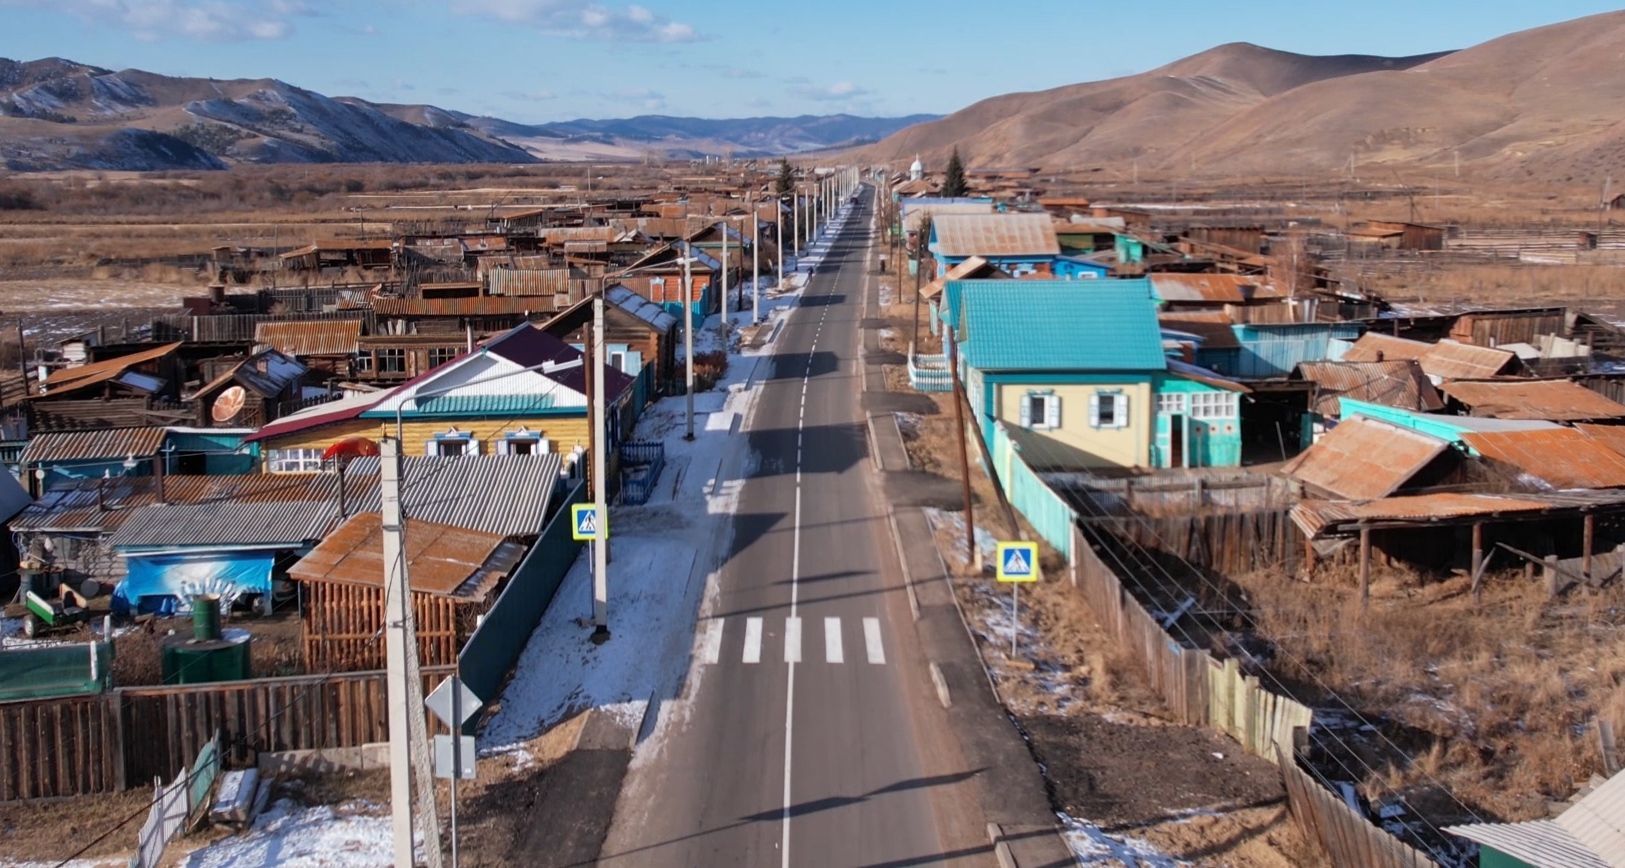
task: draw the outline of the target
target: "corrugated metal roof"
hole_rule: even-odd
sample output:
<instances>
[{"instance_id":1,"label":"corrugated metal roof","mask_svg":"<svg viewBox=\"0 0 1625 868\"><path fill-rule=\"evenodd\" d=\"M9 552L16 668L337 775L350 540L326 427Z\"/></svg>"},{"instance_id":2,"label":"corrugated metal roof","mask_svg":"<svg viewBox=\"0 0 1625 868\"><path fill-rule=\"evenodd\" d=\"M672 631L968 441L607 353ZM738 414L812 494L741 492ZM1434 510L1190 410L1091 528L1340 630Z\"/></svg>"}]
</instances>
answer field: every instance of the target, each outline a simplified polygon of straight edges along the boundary
<instances>
[{"instance_id":1,"label":"corrugated metal roof","mask_svg":"<svg viewBox=\"0 0 1625 868\"><path fill-rule=\"evenodd\" d=\"M150 458L158 453L167 433L163 426L64 432L46 432L33 435L19 460L26 465L47 462L57 462L120 459L132 456L139 459Z\"/></svg>"},{"instance_id":2,"label":"corrugated metal roof","mask_svg":"<svg viewBox=\"0 0 1625 868\"><path fill-rule=\"evenodd\" d=\"M1553 819L1510 824L1488 823L1445 827L1444 831L1472 840L1540 868L1600 868L1625 864L1625 773L1617 773Z\"/></svg>"},{"instance_id":3,"label":"corrugated metal roof","mask_svg":"<svg viewBox=\"0 0 1625 868\"><path fill-rule=\"evenodd\" d=\"M179 349L184 342L174 342L168 344L94 363L61 369L51 372L45 381L43 393L54 393L83 388L116 378L131 367L163 358Z\"/></svg>"},{"instance_id":4,"label":"corrugated metal roof","mask_svg":"<svg viewBox=\"0 0 1625 868\"><path fill-rule=\"evenodd\" d=\"M1114 371L1158 371L1167 368L1154 303L1146 280L977 280L950 282L950 295L957 296L964 310L961 352L967 364L983 370Z\"/></svg>"},{"instance_id":5,"label":"corrugated metal roof","mask_svg":"<svg viewBox=\"0 0 1625 868\"><path fill-rule=\"evenodd\" d=\"M944 256L1053 256L1061 253L1050 215L1039 213L1007 213L979 215L943 214L932 221L933 251Z\"/></svg>"},{"instance_id":6,"label":"corrugated metal roof","mask_svg":"<svg viewBox=\"0 0 1625 868\"><path fill-rule=\"evenodd\" d=\"M1613 488L1625 486L1625 458L1602 443L1573 428L1556 428L1545 430L1494 432L1469 432L1462 435L1463 441L1487 459L1507 465L1528 476L1560 489L1579 488Z\"/></svg>"},{"instance_id":7,"label":"corrugated metal roof","mask_svg":"<svg viewBox=\"0 0 1625 868\"><path fill-rule=\"evenodd\" d=\"M1357 339L1352 346L1344 355L1342 360L1349 362L1368 362L1394 360L1419 360L1431 347L1428 343L1371 332L1366 332Z\"/></svg>"},{"instance_id":8,"label":"corrugated metal roof","mask_svg":"<svg viewBox=\"0 0 1625 868\"><path fill-rule=\"evenodd\" d=\"M568 293L571 268L522 269L496 268L488 271L486 275L492 295L521 297L526 296L550 296Z\"/></svg>"},{"instance_id":9,"label":"corrugated metal roof","mask_svg":"<svg viewBox=\"0 0 1625 868\"><path fill-rule=\"evenodd\" d=\"M411 591L446 596L481 598L518 563L525 547L500 535L410 518L405 521L405 544ZM289 568L289 576L300 581L322 581L378 587L383 585L385 571L381 519L378 511L354 515L333 531L307 555Z\"/></svg>"},{"instance_id":10,"label":"corrugated metal roof","mask_svg":"<svg viewBox=\"0 0 1625 868\"><path fill-rule=\"evenodd\" d=\"M551 311L556 306L549 300L523 296L486 296L466 298L432 299L410 298L378 298L373 301L374 311L381 316L462 316L509 315Z\"/></svg>"},{"instance_id":11,"label":"corrugated metal roof","mask_svg":"<svg viewBox=\"0 0 1625 868\"><path fill-rule=\"evenodd\" d=\"M975 214L990 214L995 210L992 201L974 202L941 201L934 203L929 202L911 207L910 202L906 199L902 204L902 223L905 232L917 232L928 217L934 220L939 216Z\"/></svg>"},{"instance_id":12,"label":"corrugated metal roof","mask_svg":"<svg viewBox=\"0 0 1625 868\"><path fill-rule=\"evenodd\" d=\"M1160 299L1170 302L1234 303L1239 304L1262 300L1279 300L1287 296L1265 278L1253 276L1222 274L1155 273L1148 276L1153 289Z\"/></svg>"},{"instance_id":13,"label":"corrugated metal roof","mask_svg":"<svg viewBox=\"0 0 1625 868\"><path fill-rule=\"evenodd\" d=\"M1488 378L1506 372L1516 364L1516 355L1504 350L1460 343L1452 340L1443 340L1429 348L1418 360L1424 370L1429 376L1442 380Z\"/></svg>"},{"instance_id":14,"label":"corrugated metal roof","mask_svg":"<svg viewBox=\"0 0 1625 868\"><path fill-rule=\"evenodd\" d=\"M1340 497L1356 500L1365 500L1385 497L1404 486L1450 446L1446 441L1375 420L1358 418L1338 425L1325 434L1308 449L1283 467L1283 472L1306 484Z\"/></svg>"},{"instance_id":15,"label":"corrugated metal roof","mask_svg":"<svg viewBox=\"0 0 1625 868\"><path fill-rule=\"evenodd\" d=\"M116 548L156 548L231 545L301 544L321 538L338 521L335 503L331 501L237 501L201 504L155 504L136 509L109 538L107 543Z\"/></svg>"},{"instance_id":16,"label":"corrugated metal roof","mask_svg":"<svg viewBox=\"0 0 1625 868\"><path fill-rule=\"evenodd\" d=\"M971 256L960 263L949 268L945 274L935 279L922 290L922 297L932 301L942 292L947 282L952 281L972 279L987 279L991 277L1009 278L1009 275L991 265L983 256Z\"/></svg>"},{"instance_id":17,"label":"corrugated metal roof","mask_svg":"<svg viewBox=\"0 0 1625 868\"><path fill-rule=\"evenodd\" d=\"M254 343L267 345L293 356L316 356L347 355L356 353L363 322L357 320L320 320L256 323Z\"/></svg>"},{"instance_id":18,"label":"corrugated metal roof","mask_svg":"<svg viewBox=\"0 0 1625 868\"><path fill-rule=\"evenodd\" d=\"M1625 426L1579 423L1574 427L1616 452L1625 455Z\"/></svg>"},{"instance_id":19,"label":"corrugated metal roof","mask_svg":"<svg viewBox=\"0 0 1625 868\"><path fill-rule=\"evenodd\" d=\"M245 442L268 440L320 426L359 418L364 411L377 405L395 393L395 388L376 392L365 392L348 395L338 400L316 405L278 419L246 438Z\"/></svg>"},{"instance_id":20,"label":"corrugated metal roof","mask_svg":"<svg viewBox=\"0 0 1625 868\"><path fill-rule=\"evenodd\" d=\"M403 510L411 518L507 536L535 536L544 528L563 464L559 455L551 454L520 456L403 457ZM354 460L347 472L366 475L377 473L378 457L362 457ZM376 484L351 508L356 511L376 511L380 509Z\"/></svg>"},{"instance_id":21,"label":"corrugated metal roof","mask_svg":"<svg viewBox=\"0 0 1625 868\"><path fill-rule=\"evenodd\" d=\"M1297 366L1296 373L1304 380L1315 383L1317 389L1313 409L1324 416L1341 416L1340 398L1350 398L1413 411L1433 411L1443 408L1443 400L1416 362L1410 359L1378 362L1304 362Z\"/></svg>"},{"instance_id":22,"label":"corrugated metal roof","mask_svg":"<svg viewBox=\"0 0 1625 868\"><path fill-rule=\"evenodd\" d=\"M1306 500L1293 507L1289 517L1312 539L1340 529L1346 530L1361 523L1458 519L1545 511L1557 508L1557 504L1537 500L1499 495L1458 493L1432 493L1426 494L1383 498L1363 502Z\"/></svg>"},{"instance_id":23,"label":"corrugated metal roof","mask_svg":"<svg viewBox=\"0 0 1625 868\"><path fill-rule=\"evenodd\" d=\"M1581 421L1625 418L1625 406L1568 380L1525 380L1463 381L1442 384L1441 391L1468 407L1472 415L1508 419L1530 419L1560 421Z\"/></svg>"},{"instance_id":24,"label":"corrugated metal roof","mask_svg":"<svg viewBox=\"0 0 1625 868\"><path fill-rule=\"evenodd\" d=\"M1177 313L1159 315L1159 323L1164 330L1192 335L1201 339L1201 350L1235 349L1241 346L1233 328L1229 315L1222 311L1181 311Z\"/></svg>"}]
</instances>

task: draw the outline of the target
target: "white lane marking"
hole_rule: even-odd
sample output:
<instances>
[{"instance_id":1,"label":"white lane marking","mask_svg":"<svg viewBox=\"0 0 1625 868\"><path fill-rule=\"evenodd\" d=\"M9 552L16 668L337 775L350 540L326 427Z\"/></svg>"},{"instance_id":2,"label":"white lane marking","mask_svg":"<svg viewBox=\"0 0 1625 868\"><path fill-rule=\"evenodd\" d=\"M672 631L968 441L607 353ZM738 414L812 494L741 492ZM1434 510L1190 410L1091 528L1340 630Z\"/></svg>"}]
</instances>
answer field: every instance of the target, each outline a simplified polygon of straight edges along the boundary
<instances>
[{"instance_id":1,"label":"white lane marking","mask_svg":"<svg viewBox=\"0 0 1625 868\"><path fill-rule=\"evenodd\" d=\"M717 664L720 660L724 623L722 619L715 619L708 624L702 647L702 658L706 664L713 665Z\"/></svg>"},{"instance_id":2,"label":"white lane marking","mask_svg":"<svg viewBox=\"0 0 1625 868\"><path fill-rule=\"evenodd\" d=\"M763 626L761 617L751 617L747 619L745 641L743 655L743 664L755 664L760 662L761 656L761 647Z\"/></svg>"},{"instance_id":3,"label":"white lane marking","mask_svg":"<svg viewBox=\"0 0 1625 868\"><path fill-rule=\"evenodd\" d=\"M840 618L836 617L825 617L824 622L825 630L826 662L834 664L839 664L844 662L841 631Z\"/></svg>"},{"instance_id":4,"label":"white lane marking","mask_svg":"<svg viewBox=\"0 0 1625 868\"><path fill-rule=\"evenodd\" d=\"M801 617L791 617L786 619L786 626L784 644L784 652L786 663L792 663L801 662Z\"/></svg>"},{"instance_id":5,"label":"white lane marking","mask_svg":"<svg viewBox=\"0 0 1625 868\"><path fill-rule=\"evenodd\" d=\"M885 664L885 658L882 641L879 619L875 617L864 617L863 622L868 663L880 665Z\"/></svg>"}]
</instances>

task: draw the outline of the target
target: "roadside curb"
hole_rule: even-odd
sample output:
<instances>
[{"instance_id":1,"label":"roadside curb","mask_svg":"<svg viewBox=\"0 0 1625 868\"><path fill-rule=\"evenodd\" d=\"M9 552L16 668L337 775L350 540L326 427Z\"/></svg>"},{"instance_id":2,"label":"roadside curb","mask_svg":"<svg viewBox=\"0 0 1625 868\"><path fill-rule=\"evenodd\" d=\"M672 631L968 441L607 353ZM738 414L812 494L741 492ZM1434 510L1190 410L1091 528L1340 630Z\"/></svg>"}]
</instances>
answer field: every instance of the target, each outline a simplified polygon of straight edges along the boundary
<instances>
[{"instance_id":1,"label":"roadside curb","mask_svg":"<svg viewBox=\"0 0 1625 868\"><path fill-rule=\"evenodd\" d=\"M887 514L887 520L892 532L892 538L902 570L905 591L913 619L917 623L921 616L921 611L908 556L902 545L901 534L897 524L895 510L888 505ZM934 661L931 665L935 668Z\"/></svg>"},{"instance_id":2,"label":"roadside curb","mask_svg":"<svg viewBox=\"0 0 1625 868\"><path fill-rule=\"evenodd\" d=\"M938 663L932 661L927 664L940 702L944 709L952 708L952 699L949 687Z\"/></svg>"}]
</instances>

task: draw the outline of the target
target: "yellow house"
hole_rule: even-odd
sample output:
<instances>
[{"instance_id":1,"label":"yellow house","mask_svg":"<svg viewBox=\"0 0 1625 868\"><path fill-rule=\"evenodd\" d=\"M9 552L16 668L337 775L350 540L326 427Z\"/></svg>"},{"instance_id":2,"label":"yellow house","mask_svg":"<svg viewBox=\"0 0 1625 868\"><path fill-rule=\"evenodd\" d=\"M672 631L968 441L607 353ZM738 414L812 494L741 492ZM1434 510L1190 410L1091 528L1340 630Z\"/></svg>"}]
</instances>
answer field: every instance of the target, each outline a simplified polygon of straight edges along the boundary
<instances>
[{"instance_id":1,"label":"yellow house","mask_svg":"<svg viewBox=\"0 0 1625 868\"><path fill-rule=\"evenodd\" d=\"M403 454L437 456L569 453L586 447L588 436L586 381L582 351L529 324L516 327L477 349L390 390L350 397L282 418L247 439L259 444L264 470L271 473L313 473L322 470L324 450L338 442L355 437L373 439L400 434ZM607 423L608 443L615 444L632 421L633 378L607 365L601 371L611 412Z\"/></svg>"}]
</instances>

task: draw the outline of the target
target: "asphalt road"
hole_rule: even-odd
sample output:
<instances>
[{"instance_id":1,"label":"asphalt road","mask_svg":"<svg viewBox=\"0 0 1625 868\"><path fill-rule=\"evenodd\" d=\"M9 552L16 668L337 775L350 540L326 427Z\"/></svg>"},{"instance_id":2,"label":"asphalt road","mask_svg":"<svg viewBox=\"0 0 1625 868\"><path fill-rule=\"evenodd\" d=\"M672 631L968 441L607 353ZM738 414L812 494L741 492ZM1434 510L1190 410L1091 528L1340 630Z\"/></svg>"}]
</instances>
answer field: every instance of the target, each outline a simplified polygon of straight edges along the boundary
<instances>
[{"instance_id":1,"label":"asphalt road","mask_svg":"<svg viewBox=\"0 0 1625 868\"><path fill-rule=\"evenodd\" d=\"M868 188L781 332L747 437L755 459L745 481L710 615L700 619L684 708L653 757L635 764L599 861L612 865L707 866L992 865L972 778L932 687L911 618L860 411L863 304L875 281L866 272L873 194Z\"/></svg>"}]
</instances>

